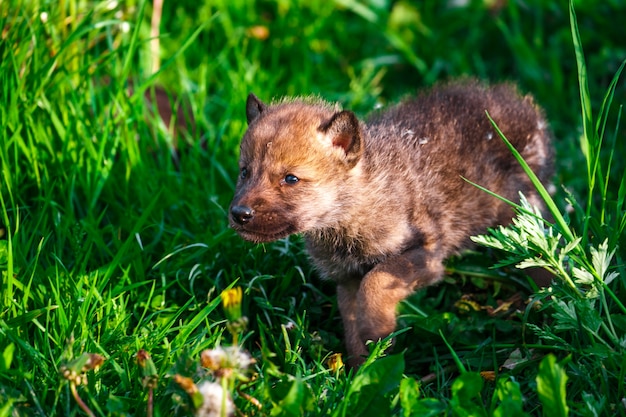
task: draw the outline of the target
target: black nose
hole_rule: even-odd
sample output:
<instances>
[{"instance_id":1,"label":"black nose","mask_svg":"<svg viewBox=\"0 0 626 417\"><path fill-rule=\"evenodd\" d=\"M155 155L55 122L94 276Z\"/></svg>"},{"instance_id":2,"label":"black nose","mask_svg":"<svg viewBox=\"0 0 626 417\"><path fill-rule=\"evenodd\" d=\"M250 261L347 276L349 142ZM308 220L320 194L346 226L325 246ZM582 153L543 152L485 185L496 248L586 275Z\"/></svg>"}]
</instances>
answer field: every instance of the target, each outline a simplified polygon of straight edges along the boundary
<instances>
[{"instance_id":1,"label":"black nose","mask_svg":"<svg viewBox=\"0 0 626 417\"><path fill-rule=\"evenodd\" d=\"M250 207L241 205L231 207L231 214L233 218L237 223L242 225L246 224L252 220L254 216L254 212Z\"/></svg>"}]
</instances>

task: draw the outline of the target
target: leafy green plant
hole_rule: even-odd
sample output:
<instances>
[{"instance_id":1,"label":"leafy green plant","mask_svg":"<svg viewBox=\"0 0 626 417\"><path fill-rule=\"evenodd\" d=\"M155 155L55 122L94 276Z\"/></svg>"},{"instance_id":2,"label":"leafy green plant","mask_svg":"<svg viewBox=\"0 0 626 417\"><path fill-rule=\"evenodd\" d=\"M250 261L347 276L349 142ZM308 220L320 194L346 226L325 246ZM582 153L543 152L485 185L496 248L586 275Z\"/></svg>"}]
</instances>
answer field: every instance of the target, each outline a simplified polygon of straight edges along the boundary
<instances>
[{"instance_id":1,"label":"leafy green plant","mask_svg":"<svg viewBox=\"0 0 626 417\"><path fill-rule=\"evenodd\" d=\"M618 295L623 284L619 281L614 259L624 213L620 203L615 207L616 211L610 216L606 216L608 182L611 177L610 168L603 168L599 162L607 117L619 76L626 62L622 63L609 87L597 120L593 117L587 83L587 74L574 11L570 4L571 25L578 66L583 114L583 132L581 146L587 162L588 195L581 237L577 237L558 210L553 200L530 172L531 179L540 191L555 221L554 225L547 224L539 210L530 206L523 196L512 226L493 230L490 235L473 237L477 243L508 253L500 265L515 264L518 268L539 267L548 269L554 276L554 285L538 294L544 309L554 320L542 327L528 322L527 326L548 344L566 346L568 351L573 352L576 364L574 370L585 375L591 385L607 383L607 378L619 384L621 360L624 355L624 335L614 319L626 315L626 309ZM568 415L569 408L565 401L565 382L567 378L562 367L555 364L555 359L550 356L541 363L538 384L539 394L544 403L544 415ZM595 245L587 243L593 211L605 225L594 230ZM593 413L600 412L609 397L613 403L620 400L605 392L596 397ZM597 360L608 370L598 380L587 366L597 366ZM528 167L516 151L511 149L528 173ZM567 332L577 335L566 339L558 335ZM617 221L612 225L604 223L609 217ZM599 212L594 202L596 196L600 203ZM570 196L573 206L582 207ZM585 398L594 397L592 393L584 392ZM595 188L596 181L601 181L599 189ZM610 155L616 150L613 142ZM624 188L622 176L619 189ZM512 148L509 142L501 135L504 141Z\"/></svg>"},{"instance_id":2,"label":"leafy green plant","mask_svg":"<svg viewBox=\"0 0 626 417\"><path fill-rule=\"evenodd\" d=\"M569 409L566 403L566 385L567 377L564 369L562 365L556 363L556 357L549 355L541 362L537 379L537 388L543 404L543 416L552 416L567 417Z\"/></svg>"}]
</instances>

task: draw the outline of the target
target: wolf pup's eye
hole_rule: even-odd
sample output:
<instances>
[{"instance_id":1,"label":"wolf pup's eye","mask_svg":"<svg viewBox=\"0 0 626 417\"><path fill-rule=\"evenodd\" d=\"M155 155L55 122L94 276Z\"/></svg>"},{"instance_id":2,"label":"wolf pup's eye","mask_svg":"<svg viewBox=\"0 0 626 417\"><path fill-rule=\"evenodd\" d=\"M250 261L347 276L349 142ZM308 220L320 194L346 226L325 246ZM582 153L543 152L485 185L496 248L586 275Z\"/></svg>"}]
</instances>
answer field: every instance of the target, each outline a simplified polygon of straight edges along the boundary
<instances>
[{"instance_id":1,"label":"wolf pup's eye","mask_svg":"<svg viewBox=\"0 0 626 417\"><path fill-rule=\"evenodd\" d=\"M240 175L241 179L245 179L247 178L249 173L247 168L246 167L242 167L240 171Z\"/></svg>"},{"instance_id":2,"label":"wolf pup's eye","mask_svg":"<svg viewBox=\"0 0 626 417\"><path fill-rule=\"evenodd\" d=\"M284 183L291 185L297 183L299 180L299 178L294 175L290 174L287 174L284 179Z\"/></svg>"}]
</instances>

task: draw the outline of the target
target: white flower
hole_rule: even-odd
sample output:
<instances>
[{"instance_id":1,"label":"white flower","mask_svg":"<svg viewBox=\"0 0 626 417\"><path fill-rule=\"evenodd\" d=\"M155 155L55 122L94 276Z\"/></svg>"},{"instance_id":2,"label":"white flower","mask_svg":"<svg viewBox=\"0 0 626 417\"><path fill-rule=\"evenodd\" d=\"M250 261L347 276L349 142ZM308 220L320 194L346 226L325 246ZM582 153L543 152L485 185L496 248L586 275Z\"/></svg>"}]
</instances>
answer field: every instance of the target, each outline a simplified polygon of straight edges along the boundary
<instances>
[{"instance_id":1,"label":"white flower","mask_svg":"<svg viewBox=\"0 0 626 417\"><path fill-rule=\"evenodd\" d=\"M234 416L234 403L229 393L223 390L222 386L216 382L205 381L198 386L198 390L203 398L203 403L195 412L195 417L209 417Z\"/></svg>"},{"instance_id":2,"label":"white flower","mask_svg":"<svg viewBox=\"0 0 626 417\"><path fill-rule=\"evenodd\" d=\"M254 363L254 360L248 353L237 346L232 346L224 348L218 346L217 348L204 350L201 354L201 362L204 367L212 370L213 371L218 371L226 369L233 369L241 373L245 372L250 365Z\"/></svg>"},{"instance_id":3,"label":"white flower","mask_svg":"<svg viewBox=\"0 0 626 417\"><path fill-rule=\"evenodd\" d=\"M217 348L204 350L201 354L201 362L204 367L210 369L214 371L222 368L226 366L227 357L226 352L222 348L218 346Z\"/></svg>"},{"instance_id":4,"label":"white flower","mask_svg":"<svg viewBox=\"0 0 626 417\"><path fill-rule=\"evenodd\" d=\"M228 358L230 363L233 368L237 368L241 371L245 371L252 364L255 362L248 352L241 349L237 346L230 346L225 349Z\"/></svg>"}]
</instances>

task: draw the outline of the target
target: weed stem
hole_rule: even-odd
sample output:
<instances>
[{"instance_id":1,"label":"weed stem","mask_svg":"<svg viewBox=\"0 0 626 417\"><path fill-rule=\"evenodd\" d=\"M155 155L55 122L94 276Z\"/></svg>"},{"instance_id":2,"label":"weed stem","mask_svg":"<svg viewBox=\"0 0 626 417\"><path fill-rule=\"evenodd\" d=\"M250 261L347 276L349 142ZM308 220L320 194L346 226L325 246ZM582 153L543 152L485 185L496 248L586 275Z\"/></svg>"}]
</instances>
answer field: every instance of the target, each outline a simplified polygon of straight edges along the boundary
<instances>
[{"instance_id":1,"label":"weed stem","mask_svg":"<svg viewBox=\"0 0 626 417\"><path fill-rule=\"evenodd\" d=\"M95 415L89 408L79 395L77 390L76 385L72 380L70 383L71 392L80 407L87 415L91 417L95 417Z\"/></svg>"},{"instance_id":2,"label":"weed stem","mask_svg":"<svg viewBox=\"0 0 626 417\"><path fill-rule=\"evenodd\" d=\"M146 413L147 417L152 417L153 415L153 406L154 408L153 399L153 389L151 388L149 388L148 396L147 407Z\"/></svg>"}]
</instances>

